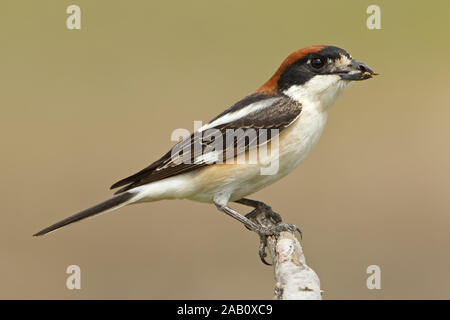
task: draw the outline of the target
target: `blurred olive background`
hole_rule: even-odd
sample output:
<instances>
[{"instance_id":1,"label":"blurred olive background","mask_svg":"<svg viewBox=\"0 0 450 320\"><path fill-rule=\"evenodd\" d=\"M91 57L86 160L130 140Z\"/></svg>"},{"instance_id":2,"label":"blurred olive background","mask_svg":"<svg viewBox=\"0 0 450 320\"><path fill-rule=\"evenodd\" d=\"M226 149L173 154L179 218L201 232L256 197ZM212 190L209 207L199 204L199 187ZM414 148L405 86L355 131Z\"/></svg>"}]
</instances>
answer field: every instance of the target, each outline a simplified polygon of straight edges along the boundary
<instances>
[{"instance_id":1,"label":"blurred olive background","mask_svg":"<svg viewBox=\"0 0 450 320\"><path fill-rule=\"evenodd\" d=\"M270 299L273 294L273 269L261 264L257 255L258 237L210 205L185 201L168 201L132 206L70 226L40 239L30 236L41 228L109 197L110 184L143 168L169 150L171 132L177 128L193 129L193 120L207 121L263 83L291 51L313 44L330 44L340 46L381 74L373 80L355 83L331 109L328 125L316 149L292 175L252 196L271 204L288 222L300 225L304 233L303 245L308 264L319 274L326 299L450 298L450 156L449 23L450 1L375 1L381 8L382 30L368 30L366 9L374 1L115 1L2 1L0 5L0 61L1 151L0 298L119 299L185 299ZM75 263L82 268L81 290L66 290L66 267ZM66 29L66 8L75 3L82 9L82 30ZM366 267L379 264L382 274L381 290L366 289Z\"/></svg>"}]
</instances>

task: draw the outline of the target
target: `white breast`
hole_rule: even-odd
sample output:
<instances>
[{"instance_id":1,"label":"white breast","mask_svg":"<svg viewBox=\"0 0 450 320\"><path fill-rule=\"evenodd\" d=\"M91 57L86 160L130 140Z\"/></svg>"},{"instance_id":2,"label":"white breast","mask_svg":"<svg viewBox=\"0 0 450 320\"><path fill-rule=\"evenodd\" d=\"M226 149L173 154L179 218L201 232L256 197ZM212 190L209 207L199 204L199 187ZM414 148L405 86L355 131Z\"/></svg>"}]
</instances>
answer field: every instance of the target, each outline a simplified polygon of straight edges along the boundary
<instances>
[{"instance_id":1,"label":"white breast","mask_svg":"<svg viewBox=\"0 0 450 320\"><path fill-rule=\"evenodd\" d=\"M265 187L279 180L294 170L308 155L319 139L326 123L327 115L327 111L320 111L315 108L309 108L307 107L302 110L300 117L279 135L279 154L275 157L270 157L271 164L266 162L261 164L261 166L255 165L242 166L243 170L236 173L233 178L234 181L229 185L230 189L230 200L235 200L246 196L260 190ZM278 170L272 174L266 175L261 175L261 167L273 166L273 162L277 162Z\"/></svg>"},{"instance_id":2,"label":"white breast","mask_svg":"<svg viewBox=\"0 0 450 320\"><path fill-rule=\"evenodd\" d=\"M290 172L294 169L305 159L319 139L322 133L327 120L328 113L325 111L321 111L314 107L309 108L305 105L299 118L299 119L283 132L280 138L280 172L282 176Z\"/></svg>"}]
</instances>

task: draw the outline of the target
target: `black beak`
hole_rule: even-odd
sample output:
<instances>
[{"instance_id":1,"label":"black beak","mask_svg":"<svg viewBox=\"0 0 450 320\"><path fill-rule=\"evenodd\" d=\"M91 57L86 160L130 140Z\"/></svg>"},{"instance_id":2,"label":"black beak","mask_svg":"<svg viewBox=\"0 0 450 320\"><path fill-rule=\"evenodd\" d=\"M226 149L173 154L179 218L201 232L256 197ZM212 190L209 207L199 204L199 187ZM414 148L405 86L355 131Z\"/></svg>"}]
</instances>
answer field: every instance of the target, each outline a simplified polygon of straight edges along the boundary
<instances>
[{"instance_id":1,"label":"black beak","mask_svg":"<svg viewBox=\"0 0 450 320\"><path fill-rule=\"evenodd\" d=\"M355 60L352 60L350 64L348 65L346 69L339 73L340 77L345 80L354 80L352 81L364 80L369 79L376 75L377 75L370 67L363 63Z\"/></svg>"}]
</instances>

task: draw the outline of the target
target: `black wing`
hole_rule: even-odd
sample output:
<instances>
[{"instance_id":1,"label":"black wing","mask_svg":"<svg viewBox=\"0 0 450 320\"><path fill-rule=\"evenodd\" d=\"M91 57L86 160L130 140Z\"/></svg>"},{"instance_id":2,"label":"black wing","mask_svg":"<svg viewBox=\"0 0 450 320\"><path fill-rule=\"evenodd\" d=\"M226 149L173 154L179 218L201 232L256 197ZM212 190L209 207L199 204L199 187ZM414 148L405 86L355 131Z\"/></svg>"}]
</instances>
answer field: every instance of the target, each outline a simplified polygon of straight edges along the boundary
<instances>
[{"instance_id":1,"label":"black wing","mask_svg":"<svg viewBox=\"0 0 450 320\"><path fill-rule=\"evenodd\" d=\"M235 157L248 150L253 146L257 146L267 142L274 136L278 134L298 118L301 112L301 104L285 96L272 96L258 93L249 96L240 101L208 123L213 125L200 132L195 133L175 145L171 150L158 160L135 174L117 182L111 186L111 189L124 186L115 193L120 193L139 186L183 173L189 172L214 163L208 157L213 151L224 162L228 159L230 154ZM233 118L228 122L222 117L234 114L240 111L243 116ZM235 133L232 140L225 138L230 129ZM246 112L245 107L252 106L251 112ZM216 140L218 134L224 137L221 141ZM256 134L248 134L249 129L253 129Z\"/></svg>"}]
</instances>

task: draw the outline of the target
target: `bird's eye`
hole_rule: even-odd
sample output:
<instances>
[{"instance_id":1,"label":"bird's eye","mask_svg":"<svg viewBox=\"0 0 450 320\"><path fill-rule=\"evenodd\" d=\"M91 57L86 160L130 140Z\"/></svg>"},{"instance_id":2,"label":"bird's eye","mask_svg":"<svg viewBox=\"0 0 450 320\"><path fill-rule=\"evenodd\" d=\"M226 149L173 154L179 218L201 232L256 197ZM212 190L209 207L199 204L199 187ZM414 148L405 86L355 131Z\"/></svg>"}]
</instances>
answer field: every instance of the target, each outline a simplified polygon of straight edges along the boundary
<instances>
[{"instance_id":1,"label":"bird's eye","mask_svg":"<svg viewBox=\"0 0 450 320\"><path fill-rule=\"evenodd\" d=\"M325 61L323 59L319 58L314 58L311 62L311 66L316 69L319 69L323 67L325 63Z\"/></svg>"}]
</instances>

